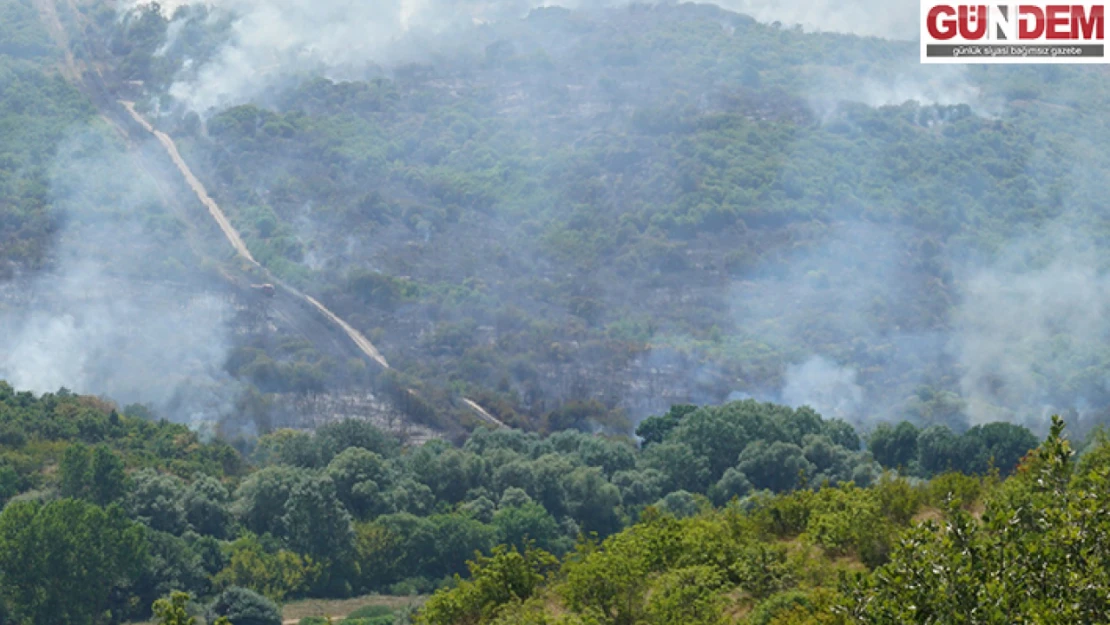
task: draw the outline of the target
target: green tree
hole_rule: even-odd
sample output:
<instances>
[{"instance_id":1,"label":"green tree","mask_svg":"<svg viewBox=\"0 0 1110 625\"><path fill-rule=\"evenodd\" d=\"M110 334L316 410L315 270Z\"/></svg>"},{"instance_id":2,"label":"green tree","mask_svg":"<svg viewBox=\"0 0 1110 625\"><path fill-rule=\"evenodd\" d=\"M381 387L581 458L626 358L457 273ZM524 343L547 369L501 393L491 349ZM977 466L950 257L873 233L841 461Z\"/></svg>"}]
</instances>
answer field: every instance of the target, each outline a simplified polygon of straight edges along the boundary
<instances>
[{"instance_id":1,"label":"green tree","mask_svg":"<svg viewBox=\"0 0 1110 625\"><path fill-rule=\"evenodd\" d=\"M337 498L333 481L325 476L311 476L294 485L285 504L281 521L288 544L293 551L308 556L324 565L326 573L320 577L319 582L323 587L342 594L348 593L350 580L345 577L357 578L358 572L354 569L354 533L350 515Z\"/></svg>"},{"instance_id":2,"label":"green tree","mask_svg":"<svg viewBox=\"0 0 1110 625\"><path fill-rule=\"evenodd\" d=\"M15 502L8 505L0 515L0 595L16 622L68 625L104 622L108 620L107 610L113 590L126 585L140 570L146 555L142 528L128 521L121 508L113 506L106 510L82 500L65 499L45 504L34 502Z\"/></svg>"},{"instance_id":3,"label":"green tree","mask_svg":"<svg viewBox=\"0 0 1110 625\"><path fill-rule=\"evenodd\" d=\"M918 442L919 430L911 423L904 421L894 427L887 423L880 423L870 435L868 441L868 447L877 462L886 468L899 469L906 469L918 456Z\"/></svg>"},{"instance_id":4,"label":"green tree","mask_svg":"<svg viewBox=\"0 0 1110 625\"><path fill-rule=\"evenodd\" d=\"M169 597L156 600L152 607L154 618L159 625L195 625L196 618L188 614L187 603L191 597L187 592L175 591Z\"/></svg>"},{"instance_id":5,"label":"green tree","mask_svg":"<svg viewBox=\"0 0 1110 625\"><path fill-rule=\"evenodd\" d=\"M288 550L280 549L272 553L267 550L256 536L247 534L234 541L229 547L230 557L227 567L215 576L214 581L218 588L242 587L251 589L262 594L276 602L280 602L289 596L308 591L315 583L321 572L321 567L312 561L310 557L302 556Z\"/></svg>"},{"instance_id":6,"label":"green tree","mask_svg":"<svg viewBox=\"0 0 1110 625\"><path fill-rule=\"evenodd\" d=\"M80 442L69 445L66 449L59 467L60 477L60 490L63 497L80 498L88 498L92 488L92 450L86 445Z\"/></svg>"},{"instance_id":7,"label":"green tree","mask_svg":"<svg viewBox=\"0 0 1110 625\"><path fill-rule=\"evenodd\" d=\"M302 469L278 466L260 469L245 479L236 490L233 511L246 528L259 535L267 533L278 535L283 533L282 517L285 513L286 504L294 488L299 484L308 479L311 474Z\"/></svg>"},{"instance_id":8,"label":"green tree","mask_svg":"<svg viewBox=\"0 0 1110 625\"><path fill-rule=\"evenodd\" d=\"M97 445L92 453L90 499L94 503L103 507L121 499L127 491L123 459L117 454L104 445Z\"/></svg>"},{"instance_id":9,"label":"green tree","mask_svg":"<svg viewBox=\"0 0 1110 625\"><path fill-rule=\"evenodd\" d=\"M382 489L389 484L386 473L385 461L380 455L360 447L351 447L341 452L328 464L326 472L335 484L337 495L351 513L358 518L364 518L387 511Z\"/></svg>"},{"instance_id":10,"label":"green tree","mask_svg":"<svg viewBox=\"0 0 1110 625\"><path fill-rule=\"evenodd\" d=\"M186 526L186 514L183 504L183 498L187 489L181 479L173 475L160 473L152 469L144 469L134 473L132 490L128 497L128 509L132 517L157 530L180 536Z\"/></svg>"},{"instance_id":11,"label":"green tree","mask_svg":"<svg viewBox=\"0 0 1110 625\"><path fill-rule=\"evenodd\" d=\"M512 506L498 510L493 517L493 525L497 531L497 539L499 543L515 547L522 551L531 542L541 549L553 553L559 553L570 547L561 540L559 524L540 504L530 501L519 506Z\"/></svg>"},{"instance_id":12,"label":"green tree","mask_svg":"<svg viewBox=\"0 0 1110 625\"><path fill-rule=\"evenodd\" d=\"M154 602L152 610L157 625L195 625L197 619L188 613L187 605L191 597L187 592L175 591L170 594L169 598L162 598ZM226 616L220 616L211 625L232 625Z\"/></svg>"},{"instance_id":13,"label":"green tree","mask_svg":"<svg viewBox=\"0 0 1110 625\"><path fill-rule=\"evenodd\" d=\"M674 405L665 415L648 417L637 426L635 433L641 440L644 447L657 443L663 442L667 437L681 422L685 416L697 410L697 406L691 405Z\"/></svg>"},{"instance_id":14,"label":"green tree","mask_svg":"<svg viewBox=\"0 0 1110 625\"><path fill-rule=\"evenodd\" d=\"M499 546L488 556L481 556L468 564L470 579L456 578L456 588L438 591L427 602L415 621L416 625L476 625L494 618L503 607L511 603L518 603L531 597L557 562L555 558L542 550L527 548L522 552L514 548Z\"/></svg>"},{"instance_id":15,"label":"green tree","mask_svg":"<svg viewBox=\"0 0 1110 625\"><path fill-rule=\"evenodd\" d=\"M767 489L777 492L783 492L795 488L803 479L808 480L812 479L816 472L815 466L807 460L802 449L796 445L779 441L769 444L763 440L759 440L746 447L740 455L736 466L751 482L757 489Z\"/></svg>"},{"instance_id":16,"label":"green tree","mask_svg":"<svg viewBox=\"0 0 1110 625\"><path fill-rule=\"evenodd\" d=\"M723 614L724 598L722 592L726 579L716 567L702 565L677 569L663 574L652 586L646 608L649 622L655 625L722 625L727 622Z\"/></svg>"},{"instance_id":17,"label":"green tree","mask_svg":"<svg viewBox=\"0 0 1110 625\"><path fill-rule=\"evenodd\" d=\"M208 622L215 622L222 618L235 625L282 625L281 611L275 603L259 594L245 588L231 587L219 594L207 608L206 613Z\"/></svg>"},{"instance_id":18,"label":"green tree","mask_svg":"<svg viewBox=\"0 0 1110 625\"><path fill-rule=\"evenodd\" d=\"M621 522L616 512L621 504L620 491L605 479L600 469L589 467L580 467L566 477L563 484L566 495L567 506L571 516L581 525L582 529L588 532L596 532L601 535L607 535L619 529Z\"/></svg>"},{"instance_id":19,"label":"green tree","mask_svg":"<svg viewBox=\"0 0 1110 625\"><path fill-rule=\"evenodd\" d=\"M231 521L230 496L227 489L216 478L204 475L199 477L190 484L183 495L182 504L185 517L191 527L200 534L223 538Z\"/></svg>"},{"instance_id":20,"label":"green tree","mask_svg":"<svg viewBox=\"0 0 1110 625\"><path fill-rule=\"evenodd\" d=\"M984 458L977 463L980 467L992 466L999 469L1002 475L1010 474L1026 454L1038 446L1038 439L1028 428L1008 423L1001 422L974 426L962 436L977 441L976 447L981 447Z\"/></svg>"}]
</instances>

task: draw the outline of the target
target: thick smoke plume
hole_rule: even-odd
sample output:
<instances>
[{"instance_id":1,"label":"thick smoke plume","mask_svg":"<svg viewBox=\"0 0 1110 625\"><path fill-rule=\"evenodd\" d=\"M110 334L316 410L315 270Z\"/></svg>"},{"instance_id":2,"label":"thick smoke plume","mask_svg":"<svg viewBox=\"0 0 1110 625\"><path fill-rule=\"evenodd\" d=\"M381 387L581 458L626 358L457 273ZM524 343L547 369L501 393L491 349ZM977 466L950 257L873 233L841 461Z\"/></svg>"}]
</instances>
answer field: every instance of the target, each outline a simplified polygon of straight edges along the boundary
<instances>
[{"instance_id":1,"label":"thick smoke plume","mask_svg":"<svg viewBox=\"0 0 1110 625\"><path fill-rule=\"evenodd\" d=\"M785 25L799 25L807 31L841 33L904 40L917 40L919 24L919 3L912 0L788 0L721 0L718 4L727 9L750 15L758 20L768 22L780 22Z\"/></svg>"},{"instance_id":2,"label":"thick smoke plume","mask_svg":"<svg viewBox=\"0 0 1110 625\"><path fill-rule=\"evenodd\" d=\"M792 365L785 366L778 388L741 389L763 400L777 401L794 406L808 405L826 414L867 426L879 420L898 418L907 399L919 385L934 383L945 367L948 333L918 316L916 305L921 287L906 249L914 233L909 229L853 221L840 223L810 234L820 244L783 252L733 285L731 302L737 333L754 344L784 355Z\"/></svg>"},{"instance_id":3,"label":"thick smoke plume","mask_svg":"<svg viewBox=\"0 0 1110 625\"><path fill-rule=\"evenodd\" d=\"M359 78L371 67L426 60L435 55L448 53L450 43L465 40L479 25L523 18L533 8L548 6L593 10L630 4L627 0L562 0L551 2L528 0L489 1L469 0L380 0L353 3L334 0L211 0L201 3L214 9L211 18L233 16L229 41L207 62L189 62L169 93L189 109L201 112L251 101L295 75L318 72L334 79ZM749 14L761 21L801 26L806 30L910 40L916 39L918 4L904 1L853 0L848 2L780 2L768 0L722 0L716 3L725 9ZM968 85L959 80L960 68L909 68L893 77L865 76L860 90L858 76L832 85L852 84L852 91L822 88L814 93L849 96L873 105L898 104L910 99L931 103L967 102L974 94ZM165 12L169 15L187 2L162 2ZM168 49L175 45L173 38L181 30L171 25Z\"/></svg>"},{"instance_id":4,"label":"thick smoke plume","mask_svg":"<svg viewBox=\"0 0 1110 625\"><path fill-rule=\"evenodd\" d=\"M1103 379L1103 347L1110 337L1110 275L1099 261L1099 249L1075 226L1059 221L1035 236L1016 237L989 261L977 257L949 258L945 261L955 268L954 305L939 326L914 328L916 284L903 269L913 254L899 254L897 230L859 224L834 229L823 246L793 255L783 267L770 267L735 287L734 308L739 329L759 337L766 345L788 353L810 353L784 368L781 388L752 391L758 398L798 406L807 404L827 416L844 418L867 427L878 421L908 419L968 426L1006 420L1043 432L1051 414L1066 414L1082 429L1105 416L1093 410L1110 391L1110 380ZM831 346L853 345L854 350L832 350ZM856 368L838 363L862 363Z\"/></svg>"},{"instance_id":5,"label":"thick smoke plume","mask_svg":"<svg viewBox=\"0 0 1110 625\"><path fill-rule=\"evenodd\" d=\"M973 424L1006 419L1041 427L1051 412L1073 412L1081 418L1086 416L1088 399L1083 392L1106 392L1109 382L1096 373L1104 359L1102 347L1110 337L1110 276L1100 265L1096 248L1078 232L1059 223L1040 236L1013 240L994 263L968 271L962 303L955 314L952 346L964 371L960 381L961 394L968 401L967 414Z\"/></svg>"},{"instance_id":6,"label":"thick smoke plume","mask_svg":"<svg viewBox=\"0 0 1110 625\"><path fill-rule=\"evenodd\" d=\"M66 216L66 223L55 244L56 266L45 274L7 284L0 296L0 328L0 377L22 390L51 393L63 387L78 392L105 396L121 404L144 403L164 416L193 423L212 420L230 409L235 385L221 369L228 351L230 304L215 291L206 291L197 273L185 266L187 252L174 247L173 239L181 240L172 217L165 213L153 184L140 174L135 162L98 132L84 130L62 146L52 172L51 198L55 207Z\"/></svg>"},{"instance_id":7,"label":"thick smoke plume","mask_svg":"<svg viewBox=\"0 0 1110 625\"><path fill-rule=\"evenodd\" d=\"M816 356L799 365L791 365L786 368L784 389L782 389L782 402L788 405L797 406L808 405L827 418L853 418L860 413L864 396L863 390L856 382L857 373L853 368L840 367L821 356Z\"/></svg>"},{"instance_id":8,"label":"thick smoke plume","mask_svg":"<svg viewBox=\"0 0 1110 625\"><path fill-rule=\"evenodd\" d=\"M1083 409L1090 399L1074 389L1106 390L1104 381L1087 379L1097 357L1092 348L1105 339L1106 275L1096 268L1089 246L1077 245L1029 260L1030 241L1016 240L996 261L975 261L943 251L935 258L923 259L917 246L921 233L906 225L837 221L835 216L822 232L802 232L798 240L821 241L817 246L787 250L734 285L729 296L737 334L748 343L782 356L787 362L774 389L736 389L762 399L810 405L828 416L842 417L864 425L903 418L972 424L1003 418L1040 427L1048 410ZM170 94L198 112L254 99L292 75L321 74L334 78L358 77L371 66L434 58L443 41L491 22L519 19L539 4L526 0L503 3L437 0L395 0L353 4L326 0L212 0L209 4L222 15L234 15L231 37L208 62L186 66ZM964 68L921 66L916 59L918 4L910 1L776 2L768 0L720 0L723 8L750 14L760 21L802 26L804 30L880 37L907 41L905 61L860 63L834 70L818 67L809 85L810 105L819 113L832 113L843 99L878 106L916 100L923 103L968 104L980 115L997 115L1002 108L983 99L980 86ZM926 261L947 264L958 277L936 294L917 264ZM709 387L700 377L719 378L704 366L685 379L690 388ZM952 298L937 305L947 312L925 319L923 300ZM625 3L549 2L583 10ZM652 355L651 366L681 368L661 352ZM885 156L880 148L872 157L878 166Z\"/></svg>"},{"instance_id":9,"label":"thick smoke plume","mask_svg":"<svg viewBox=\"0 0 1110 625\"><path fill-rule=\"evenodd\" d=\"M235 16L230 41L222 47L211 61L198 67L186 67L186 74L170 89L170 94L193 110L204 112L214 107L233 105L249 100L293 75L306 72L321 73L333 78L357 77L373 64L425 59L428 51L437 47L434 37L485 22L524 16L531 6L526 2L489 2L437 0L377 0L370 2L355 2L291 0L213 0L208 4L218 14Z\"/></svg>"}]
</instances>

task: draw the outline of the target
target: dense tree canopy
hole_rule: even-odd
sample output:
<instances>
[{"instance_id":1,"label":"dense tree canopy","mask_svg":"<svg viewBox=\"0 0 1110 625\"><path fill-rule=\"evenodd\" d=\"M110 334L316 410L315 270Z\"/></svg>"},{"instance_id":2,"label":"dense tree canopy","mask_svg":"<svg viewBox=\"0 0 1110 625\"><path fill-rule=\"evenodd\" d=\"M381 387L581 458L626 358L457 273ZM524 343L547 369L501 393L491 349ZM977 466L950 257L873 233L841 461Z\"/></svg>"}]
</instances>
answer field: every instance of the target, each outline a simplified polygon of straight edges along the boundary
<instances>
[{"instance_id":1,"label":"dense tree canopy","mask_svg":"<svg viewBox=\"0 0 1110 625\"><path fill-rule=\"evenodd\" d=\"M281 429L235 448L218 439L204 443L186 427L152 419L138 406L121 410L103 401L63 391L39 396L0 383L0 430L9 433L0 453L9 503L0 514L0 540L5 541L1 604L18 619L41 620L55 602L78 601L64 622L145 615L156 600L178 590L207 601L216 594L252 613L263 609L237 589L248 589L276 602L303 596L345 596L366 592L429 592L468 572L465 563L479 553L498 558L537 549L557 557L575 553L586 536L601 540L660 512L677 519L699 518L715 505L765 509L776 531L808 531L828 549L857 554L868 563L882 561L889 549L887 516L904 524L914 511L886 497L916 502L951 490L969 501L980 496L979 480L946 473L927 489L892 480L842 421L824 419L813 411L747 400L716 406L680 406L651 422L672 421L649 441L568 431L547 435L507 429L478 429L460 447L436 439L409 447L365 421L339 421L311 433ZM868 440L884 450L882 432L913 431L915 449L969 449L938 463L916 455L903 475L929 477L929 467L983 474L997 467L1003 474L1038 441L1026 429L994 423L956 434L944 428L880 427ZM712 580L717 573L694 568L667 578L668 590L643 612L672 620L684 599L681 580ZM96 551L100 568L68 568ZM688 600L706 611L716 600L693 597ZM65 589L95 578L81 595ZM849 510L869 522L844 524ZM892 484L903 484L912 494L896 494Z\"/></svg>"},{"instance_id":2,"label":"dense tree canopy","mask_svg":"<svg viewBox=\"0 0 1110 625\"><path fill-rule=\"evenodd\" d=\"M946 476L922 492L900 478L886 479L865 490L849 485L768 498L687 516L652 510L639 523L599 543L586 540L564 558L559 572L551 576L547 554L529 546L472 562L472 581L434 594L416 621L425 625L527 623L621 624L736 623L765 624L1101 622L1110 616L1105 569L1106 441L1090 448L1078 464L1058 417L1047 440L1023 460L1016 473L1005 481ZM505 575L509 561L524 569ZM976 491L962 502L955 494ZM928 513L911 521L918 509Z\"/></svg>"}]
</instances>

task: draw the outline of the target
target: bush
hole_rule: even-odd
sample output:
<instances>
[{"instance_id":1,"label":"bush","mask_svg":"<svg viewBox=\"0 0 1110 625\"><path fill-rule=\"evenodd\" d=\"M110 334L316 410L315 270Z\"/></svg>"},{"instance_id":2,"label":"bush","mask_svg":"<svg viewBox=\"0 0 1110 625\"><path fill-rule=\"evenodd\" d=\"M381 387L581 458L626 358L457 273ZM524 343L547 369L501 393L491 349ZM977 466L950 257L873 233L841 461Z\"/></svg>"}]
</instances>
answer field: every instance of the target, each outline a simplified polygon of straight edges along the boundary
<instances>
[{"instance_id":1,"label":"bush","mask_svg":"<svg viewBox=\"0 0 1110 625\"><path fill-rule=\"evenodd\" d=\"M437 583L424 577L410 577L389 586L388 591L390 595L399 596L413 596L430 593L437 589Z\"/></svg>"},{"instance_id":2,"label":"bush","mask_svg":"<svg viewBox=\"0 0 1110 625\"><path fill-rule=\"evenodd\" d=\"M945 501L949 496L958 501L963 508L970 508L980 499L982 492L982 484L980 479L957 472L949 472L933 478L928 484L928 495L930 504L939 508L945 508Z\"/></svg>"},{"instance_id":3,"label":"bush","mask_svg":"<svg viewBox=\"0 0 1110 625\"><path fill-rule=\"evenodd\" d=\"M225 616L235 625L282 625L282 619L280 610L274 602L251 590L239 587L232 587L219 594L208 608L206 618L208 622L214 622L218 617Z\"/></svg>"},{"instance_id":4,"label":"bush","mask_svg":"<svg viewBox=\"0 0 1110 625\"><path fill-rule=\"evenodd\" d=\"M800 591L786 591L773 596L759 604L748 618L749 625L767 625L780 614L794 610L799 607L808 609L812 608L812 601L807 593Z\"/></svg>"}]
</instances>

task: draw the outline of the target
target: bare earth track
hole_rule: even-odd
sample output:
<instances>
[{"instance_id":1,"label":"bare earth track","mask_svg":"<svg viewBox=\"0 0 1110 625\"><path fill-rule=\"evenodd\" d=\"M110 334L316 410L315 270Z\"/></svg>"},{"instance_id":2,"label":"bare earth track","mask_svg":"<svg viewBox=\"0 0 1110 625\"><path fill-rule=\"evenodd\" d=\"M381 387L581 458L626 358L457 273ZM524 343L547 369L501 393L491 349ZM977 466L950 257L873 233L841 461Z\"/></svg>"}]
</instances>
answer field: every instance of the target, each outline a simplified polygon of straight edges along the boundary
<instances>
[{"instance_id":1,"label":"bare earth track","mask_svg":"<svg viewBox=\"0 0 1110 625\"><path fill-rule=\"evenodd\" d=\"M334 327L342 331L358 351L383 369L390 369L389 364L377 348L362 334L314 298L282 282L254 259L239 233L184 160L171 137L156 128L137 111L134 103L110 98L100 70L95 72L95 78L91 78L77 65L68 36L58 14L54 0L33 0L42 20L58 48L64 52L64 66L60 68L66 79L86 92L101 111L101 116L134 145L124 120L134 123L156 139L181 175L185 182L205 208L238 256L245 260L282 291L305 303ZM475 402L463 397L462 402L480 418L497 427L508 427ZM301 316L300 312L289 308L284 316L292 321ZM227 280L246 287L243 280L222 271ZM121 120L119 110L111 110L113 104L125 110L129 119Z\"/></svg>"},{"instance_id":2,"label":"bare earth track","mask_svg":"<svg viewBox=\"0 0 1110 625\"><path fill-rule=\"evenodd\" d=\"M272 275L253 258L237 231L182 158L172 138L155 128L136 111L132 102L119 101L131 117L158 140L197 197L206 207L232 246L239 255L266 273L269 279L286 291L307 302L332 323L343 331L363 354L385 369L390 369L389 364L376 347L362 334L317 300L282 282ZM463 403L482 419L499 427L507 427L504 423L497 419L475 402L467 398L462 398Z\"/></svg>"},{"instance_id":3,"label":"bare earth track","mask_svg":"<svg viewBox=\"0 0 1110 625\"><path fill-rule=\"evenodd\" d=\"M256 266L260 266L251 254L237 231L220 208L208 194L205 188L192 172L181 156L173 140L166 134L156 129L135 110L133 102L119 101L136 121L159 141L201 203L207 208L209 213L237 253Z\"/></svg>"}]
</instances>

